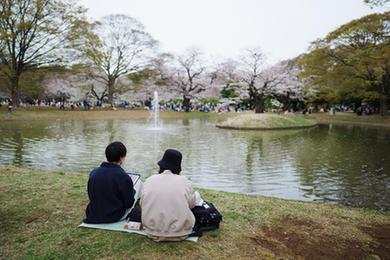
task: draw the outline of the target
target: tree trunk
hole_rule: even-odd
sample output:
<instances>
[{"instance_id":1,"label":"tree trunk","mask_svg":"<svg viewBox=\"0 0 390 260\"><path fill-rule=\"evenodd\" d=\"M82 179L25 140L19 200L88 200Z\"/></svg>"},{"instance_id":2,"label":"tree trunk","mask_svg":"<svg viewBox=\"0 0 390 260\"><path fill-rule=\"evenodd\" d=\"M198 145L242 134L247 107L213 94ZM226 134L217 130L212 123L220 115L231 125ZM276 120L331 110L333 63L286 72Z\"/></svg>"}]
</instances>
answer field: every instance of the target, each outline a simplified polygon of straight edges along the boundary
<instances>
[{"instance_id":1,"label":"tree trunk","mask_svg":"<svg viewBox=\"0 0 390 260\"><path fill-rule=\"evenodd\" d=\"M255 113L264 113L265 108L264 104L264 100L263 96L259 95L260 96L256 96L254 99Z\"/></svg>"},{"instance_id":2,"label":"tree trunk","mask_svg":"<svg viewBox=\"0 0 390 260\"><path fill-rule=\"evenodd\" d=\"M19 81L19 76L14 76L11 80L11 96L13 104L13 105L18 107L20 104L20 98Z\"/></svg>"},{"instance_id":3,"label":"tree trunk","mask_svg":"<svg viewBox=\"0 0 390 260\"><path fill-rule=\"evenodd\" d=\"M283 111L290 111L292 107L292 104L290 100L286 100L283 104Z\"/></svg>"},{"instance_id":4,"label":"tree trunk","mask_svg":"<svg viewBox=\"0 0 390 260\"><path fill-rule=\"evenodd\" d=\"M182 105L185 111L186 112L190 112L190 107L191 109L190 104L190 98L189 98L185 96L183 97L183 101Z\"/></svg>"},{"instance_id":5,"label":"tree trunk","mask_svg":"<svg viewBox=\"0 0 390 260\"><path fill-rule=\"evenodd\" d=\"M290 98L290 93L286 93L288 94L286 96L282 96L282 102L281 102L283 105L283 111L290 111L290 110L292 107L292 102Z\"/></svg>"},{"instance_id":6,"label":"tree trunk","mask_svg":"<svg viewBox=\"0 0 390 260\"><path fill-rule=\"evenodd\" d=\"M388 107L387 96L383 95L380 98L380 115L383 116L387 116L388 114Z\"/></svg>"},{"instance_id":7,"label":"tree trunk","mask_svg":"<svg viewBox=\"0 0 390 260\"><path fill-rule=\"evenodd\" d=\"M108 100L108 102L111 106L112 108L113 106L113 101L114 89L115 81L113 80L109 80L108 85L107 83L108 92L107 96Z\"/></svg>"},{"instance_id":8,"label":"tree trunk","mask_svg":"<svg viewBox=\"0 0 390 260\"><path fill-rule=\"evenodd\" d=\"M384 74L383 73L382 79L382 83L379 88L380 94L381 94L380 99L380 114L383 116L387 116L389 107L388 106L388 100L390 97L390 72L388 68Z\"/></svg>"}]
</instances>

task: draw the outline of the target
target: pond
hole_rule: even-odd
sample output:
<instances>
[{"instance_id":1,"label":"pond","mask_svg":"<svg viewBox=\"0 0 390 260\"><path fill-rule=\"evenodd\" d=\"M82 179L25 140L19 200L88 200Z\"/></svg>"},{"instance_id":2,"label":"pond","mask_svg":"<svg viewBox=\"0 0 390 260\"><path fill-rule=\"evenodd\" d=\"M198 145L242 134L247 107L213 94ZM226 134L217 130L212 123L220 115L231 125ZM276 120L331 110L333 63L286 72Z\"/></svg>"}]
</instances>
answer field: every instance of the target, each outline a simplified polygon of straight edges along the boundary
<instances>
[{"instance_id":1,"label":"pond","mask_svg":"<svg viewBox=\"0 0 390 260\"><path fill-rule=\"evenodd\" d=\"M22 122L2 122L0 126L0 165L12 165L47 170L55 170L88 173L105 159L103 150L110 141L120 140L128 147L128 155L124 167L127 171L141 174L144 179L158 171L157 163L166 148L176 148L183 153L183 174L190 178L196 187L251 194L258 194L288 199L310 201L320 201L357 207L364 207L390 211L390 129L355 126L323 125L311 129L279 131L242 131L217 129L212 118L192 118L190 119L163 119L163 130L150 130L148 120L89 120Z\"/></svg>"}]
</instances>

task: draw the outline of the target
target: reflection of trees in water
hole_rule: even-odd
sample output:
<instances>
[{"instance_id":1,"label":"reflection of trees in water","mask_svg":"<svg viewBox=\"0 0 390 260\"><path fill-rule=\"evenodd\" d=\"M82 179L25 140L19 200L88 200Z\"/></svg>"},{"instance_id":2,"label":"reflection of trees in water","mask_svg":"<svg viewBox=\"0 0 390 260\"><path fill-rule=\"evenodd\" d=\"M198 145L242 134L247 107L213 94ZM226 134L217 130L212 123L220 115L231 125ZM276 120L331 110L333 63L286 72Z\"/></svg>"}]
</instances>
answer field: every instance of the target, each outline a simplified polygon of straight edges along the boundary
<instances>
[{"instance_id":1,"label":"reflection of trees in water","mask_svg":"<svg viewBox=\"0 0 390 260\"><path fill-rule=\"evenodd\" d=\"M19 166L45 167L48 169L60 168L64 170L71 168L71 170L82 170L88 167L88 163L92 164L101 160L104 156L104 149L109 141L116 139L117 131L124 132L116 126L112 120L97 121L79 120L71 120L67 121L59 120L54 121L28 122L12 122L12 124L2 124L0 128L1 135L0 140L4 147L0 146L0 150L6 149L14 151L14 154L9 162ZM86 160L78 160L81 158L89 158ZM77 164L79 167L74 169Z\"/></svg>"},{"instance_id":2,"label":"reflection of trees in water","mask_svg":"<svg viewBox=\"0 0 390 260\"><path fill-rule=\"evenodd\" d=\"M390 153L389 149L390 131L382 129L348 126L322 126L316 131L311 131L306 133L305 137L300 144L300 148L296 156L297 164L299 168L301 184L304 186L311 186L313 190L307 190L306 195L315 195L326 200L341 200L342 203L355 206L378 207L377 203L382 200L386 192L386 182L390 177Z\"/></svg>"},{"instance_id":3,"label":"reflection of trees in water","mask_svg":"<svg viewBox=\"0 0 390 260\"><path fill-rule=\"evenodd\" d=\"M114 124L113 120L110 120L106 122L106 126L105 128L107 133L109 133L109 136L107 144L111 143L115 141L115 136L116 134L114 130Z\"/></svg>"},{"instance_id":4,"label":"reflection of trees in water","mask_svg":"<svg viewBox=\"0 0 390 260\"><path fill-rule=\"evenodd\" d=\"M264 137L260 136L257 138L253 138L249 139L250 141L247 146L246 161L245 159L246 165L246 172L242 177L245 181L245 183L249 192L254 192L256 189L254 182L255 178L253 170L256 158L258 160L264 156L264 145L263 138Z\"/></svg>"},{"instance_id":5,"label":"reflection of trees in water","mask_svg":"<svg viewBox=\"0 0 390 260\"><path fill-rule=\"evenodd\" d=\"M12 158L10 162L14 165L19 166L23 166L26 162L27 159L25 157L26 152L25 150L31 142L33 142L39 139L47 137L49 135L47 130L44 124L37 122L14 122L6 123L2 122L0 129L1 134L0 141L1 145L12 146L13 154Z\"/></svg>"},{"instance_id":6,"label":"reflection of trees in water","mask_svg":"<svg viewBox=\"0 0 390 260\"><path fill-rule=\"evenodd\" d=\"M300 131L266 131L254 133L248 133L242 137L246 138L243 141L248 143L248 148L246 156L247 168L249 172L253 172L253 166L256 164L254 156L259 160L265 163L271 162L271 165L278 162L274 160L282 160L284 156L286 150L290 150L294 145L296 136L300 134L302 130Z\"/></svg>"},{"instance_id":7,"label":"reflection of trees in water","mask_svg":"<svg viewBox=\"0 0 390 260\"><path fill-rule=\"evenodd\" d=\"M190 123L188 118L183 118L181 121L183 126L188 126Z\"/></svg>"},{"instance_id":8,"label":"reflection of trees in water","mask_svg":"<svg viewBox=\"0 0 390 260\"><path fill-rule=\"evenodd\" d=\"M97 145L102 144L107 145L107 144L116 140L120 125L116 127L114 120L72 120L70 121L59 121L55 126L57 127L52 128L57 138L61 138L65 141L72 138L77 138L79 143L80 141L84 145L89 145L95 144Z\"/></svg>"},{"instance_id":9,"label":"reflection of trees in water","mask_svg":"<svg viewBox=\"0 0 390 260\"><path fill-rule=\"evenodd\" d=\"M293 176L285 174L283 169L292 170L297 177L303 192L307 197L319 197L325 200L339 200L343 203L349 205L382 208L390 209L390 199L388 190L390 186L390 131L383 129L358 127L354 126L349 127L337 126L321 126L317 128L298 131L246 132L235 132L234 138L247 144L247 151L245 155L246 169L246 175L243 175L242 181L248 186L248 191L256 188L254 183L259 176L259 171L267 171L261 175L283 181Z\"/></svg>"},{"instance_id":10,"label":"reflection of trees in water","mask_svg":"<svg viewBox=\"0 0 390 260\"><path fill-rule=\"evenodd\" d=\"M250 192L258 192L258 184L259 178L265 177L269 177L283 181L283 179L288 173L281 169L287 169L295 168L293 162L290 157L290 152L286 152L294 149L297 137L304 131L308 130L288 130L286 131L243 131L235 132L234 137L241 142L246 143L245 159L246 167L246 171L241 178L247 187L246 190Z\"/></svg>"},{"instance_id":11,"label":"reflection of trees in water","mask_svg":"<svg viewBox=\"0 0 390 260\"><path fill-rule=\"evenodd\" d=\"M13 134L12 139L15 144L13 161L13 165L20 166L23 164L23 151L24 153L23 144L23 139L22 135L20 131L16 130Z\"/></svg>"},{"instance_id":12,"label":"reflection of trees in water","mask_svg":"<svg viewBox=\"0 0 390 260\"><path fill-rule=\"evenodd\" d=\"M22 137L22 138L29 139L37 139L44 138L48 136L50 136L50 132L49 132L47 127L47 123L37 122L2 122L0 125L1 138L6 138L10 136L15 132L19 132Z\"/></svg>"}]
</instances>

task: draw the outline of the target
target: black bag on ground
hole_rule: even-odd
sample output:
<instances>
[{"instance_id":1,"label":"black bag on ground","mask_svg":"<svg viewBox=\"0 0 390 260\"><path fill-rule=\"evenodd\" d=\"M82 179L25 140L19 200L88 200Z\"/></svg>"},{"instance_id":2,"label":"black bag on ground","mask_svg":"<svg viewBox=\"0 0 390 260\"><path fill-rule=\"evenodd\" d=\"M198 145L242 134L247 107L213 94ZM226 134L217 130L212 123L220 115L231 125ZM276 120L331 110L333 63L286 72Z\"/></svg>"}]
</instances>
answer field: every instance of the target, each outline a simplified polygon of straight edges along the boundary
<instances>
[{"instance_id":1,"label":"black bag on ground","mask_svg":"<svg viewBox=\"0 0 390 260\"><path fill-rule=\"evenodd\" d=\"M222 220L222 216L212 203L211 203L204 201L203 205L201 206L196 206L192 209L192 213L194 214L196 222L195 223L194 230L207 231L217 229L219 228L219 225Z\"/></svg>"},{"instance_id":2,"label":"black bag on ground","mask_svg":"<svg viewBox=\"0 0 390 260\"><path fill-rule=\"evenodd\" d=\"M128 215L127 217L128 221L137 222L141 222L141 208L137 207L134 207Z\"/></svg>"}]
</instances>

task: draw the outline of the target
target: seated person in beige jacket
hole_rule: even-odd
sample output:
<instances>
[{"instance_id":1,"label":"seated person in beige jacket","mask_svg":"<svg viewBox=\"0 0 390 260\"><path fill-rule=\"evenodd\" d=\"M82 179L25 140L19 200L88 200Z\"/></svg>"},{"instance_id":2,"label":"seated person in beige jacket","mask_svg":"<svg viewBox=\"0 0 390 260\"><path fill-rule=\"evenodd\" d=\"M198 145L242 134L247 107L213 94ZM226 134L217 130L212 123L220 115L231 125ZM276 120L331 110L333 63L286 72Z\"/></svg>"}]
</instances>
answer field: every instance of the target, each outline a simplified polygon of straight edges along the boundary
<instances>
[{"instance_id":1,"label":"seated person in beige jacket","mask_svg":"<svg viewBox=\"0 0 390 260\"><path fill-rule=\"evenodd\" d=\"M195 201L200 198L199 193L193 191L191 183L185 176L180 176L181 168L182 155L178 150L169 149L165 151L162 159L158 163L160 169L159 173L148 178L144 183L141 192L141 199L142 223L149 237L157 241L178 241L183 240L191 233L195 223L195 218L191 210L195 205Z\"/></svg>"}]
</instances>

